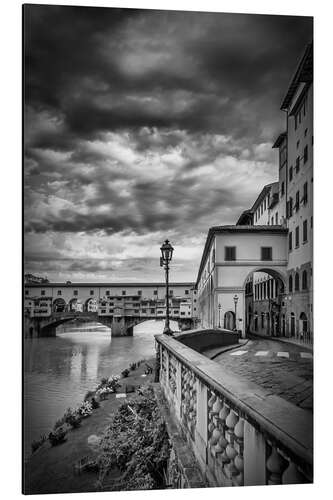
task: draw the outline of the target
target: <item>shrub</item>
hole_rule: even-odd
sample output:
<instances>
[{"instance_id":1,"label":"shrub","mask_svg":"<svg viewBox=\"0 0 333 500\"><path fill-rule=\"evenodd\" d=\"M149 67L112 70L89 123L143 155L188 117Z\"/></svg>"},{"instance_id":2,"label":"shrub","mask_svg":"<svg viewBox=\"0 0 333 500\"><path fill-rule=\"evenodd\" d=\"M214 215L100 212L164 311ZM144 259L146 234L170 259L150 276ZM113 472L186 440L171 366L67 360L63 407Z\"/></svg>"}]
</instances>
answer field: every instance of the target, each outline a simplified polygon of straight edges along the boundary
<instances>
[{"instance_id":1,"label":"shrub","mask_svg":"<svg viewBox=\"0 0 333 500\"><path fill-rule=\"evenodd\" d=\"M127 378L129 374L130 373L128 369L124 369L121 373L121 374L123 378Z\"/></svg>"},{"instance_id":2,"label":"shrub","mask_svg":"<svg viewBox=\"0 0 333 500\"><path fill-rule=\"evenodd\" d=\"M131 363L130 366L130 370L133 371L137 368L137 363Z\"/></svg>"},{"instance_id":3,"label":"shrub","mask_svg":"<svg viewBox=\"0 0 333 500\"><path fill-rule=\"evenodd\" d=\"M96 409L100 407L100 405L98 401L96 401L95 397L92 397L91 401L92 409Z\"/></svg>"},{"instance_id":4,"label":"shrub","mask_svg":"<svg viewBox=\"0 0 333 500\"><path fill-rule=\"evenodd\" d=\"M85 418L91 415L92 413L93 408L92 403L88 401L84 401L78 409L77 411L79 415L83 418Z\"/></svg>"},{"instance_id":5,"label":"shrub","mask_svg":"<svg viewBox=\"0 0 333 500\"><path fill-rule=\"evenodd\" d=\"M81 416L78 413L74 412L72 413L66 417L66 423L72 427L73 429L76 428L80 427L82 420Z\"/></svg>"},{"instance_id":6,"label":"shrub","mask_svg":"<svg viewBox=\"0 0 333 500\"><path fill-rule=\"evenodd\" d=\"M48 438L52 446L55 446L60 444L66 441L66 436L67 432L62 427L58 427L54 432L50 432Z\"/></svg>"},{"instance_id":7,"label":"shrub","mask_svg":"<svg viewBox=\"0 0 333 500\"><path fill-rule=\"evenodd\" d=\"M86 401L90 399L90 398L94 396L95 392L96 391L88 391L85 396L84 399L84 401Z\"/></svg>"},{"instance_id":8,"label":"shrub","mask_svg":"<svg viewBox=\"0 0 333 500\"><path fill-rule=\"evenodd\" d=\"M112 418L111 424L107 430L100 444L100 452L96 460L99 470L99 479L98 483L102 488L104 479L115 466L122 472L121 483L114 487L119 490L159 489L165 487L165 472L170 453L170 445L165 423L159 412L152 388L150 387L142 390L142 397L122 404Z\"/></svg>"}]
</instances>

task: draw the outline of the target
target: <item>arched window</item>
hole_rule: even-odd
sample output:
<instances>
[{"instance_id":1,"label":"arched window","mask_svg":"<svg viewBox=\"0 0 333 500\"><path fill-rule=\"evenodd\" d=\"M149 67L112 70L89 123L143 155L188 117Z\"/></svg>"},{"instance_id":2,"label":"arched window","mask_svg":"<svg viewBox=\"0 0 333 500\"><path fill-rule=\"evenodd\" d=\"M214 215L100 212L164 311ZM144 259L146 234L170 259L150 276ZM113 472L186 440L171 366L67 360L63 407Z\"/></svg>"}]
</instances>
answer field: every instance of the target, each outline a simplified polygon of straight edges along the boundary
<instances>
[{"instance_id":1,"label":"arched window","mask_svg":"<svg viewBox=\"0 0 333 500\"><path fill-rule=\"evenodd\" d=\"M306 314L303 311L300 315L300 330L301 334L306 334L308 331L308 322Z\"/></svg>"},{"instance_id":2,"label":"arched window","mask_svg":"<svg viewBox=\"0 0 333 500\"><path fill-rule=\"evenodd\" d=\"M307 283L307 272L304 270L302 274L302 290L306 290L308 286Z\"/></svg>"},{"instance_id":3,"label":"arched window","mask_svg":"<svg viewBox=\"0 0 333 500\"><path fill-rule=\"evenodd\" d=\"M293 290L293 279L291 274L289 277L289 292L292 292Z\"/></svg>"},{"instance_id":4,"label":"arched window","mask_svg":"<svg viewBox=\"0 0 333 500\"><path fill-rule=\"evenodd\" d=\"M297 272L295 275L295 291L299 291L299 275Z\"/></svg>"}]
</instances>

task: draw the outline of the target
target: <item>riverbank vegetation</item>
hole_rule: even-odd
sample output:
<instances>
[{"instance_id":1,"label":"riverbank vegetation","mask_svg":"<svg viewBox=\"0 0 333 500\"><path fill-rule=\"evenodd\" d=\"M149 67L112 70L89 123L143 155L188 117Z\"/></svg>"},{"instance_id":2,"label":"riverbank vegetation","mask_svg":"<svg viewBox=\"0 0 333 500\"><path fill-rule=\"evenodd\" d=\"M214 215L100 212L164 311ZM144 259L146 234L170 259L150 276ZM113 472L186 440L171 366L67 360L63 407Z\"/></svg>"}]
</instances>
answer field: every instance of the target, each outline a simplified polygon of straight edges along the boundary
<instances>
[{"instance_id":1,"label":"riverbank vegetation","mask_svg":"<svg viewBox=\"0 0 333 500\"><path fill-rule=\"evenodd\" d=\"M112 491L151 489L161 489L166 487L165 474L170 452L170 445L165 422L161 417L154 394L153 388L149 386L140 391L140 396L123 403L116 412L100 443L100 451L95 461L99 472L98 489Z\"/></svg>"}]
</instances>

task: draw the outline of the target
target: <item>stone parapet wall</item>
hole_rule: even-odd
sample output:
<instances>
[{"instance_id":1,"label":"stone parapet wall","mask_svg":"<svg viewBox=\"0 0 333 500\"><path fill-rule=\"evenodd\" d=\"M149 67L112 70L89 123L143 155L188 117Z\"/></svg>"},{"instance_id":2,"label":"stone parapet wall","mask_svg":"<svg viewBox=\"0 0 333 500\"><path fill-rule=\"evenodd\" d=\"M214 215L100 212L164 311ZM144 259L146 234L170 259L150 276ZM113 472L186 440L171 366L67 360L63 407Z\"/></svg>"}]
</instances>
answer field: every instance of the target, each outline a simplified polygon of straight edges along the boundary
<instances>
[{"instance_id":1,"label":"stone parapet wall","mask_svg":"<svg viewBox=\"0 0 333 500\"><path fill-rule=\"evenodd\" d=\"M156 338L160 359L160 384L171 411L183 432L209 485L228 486L304 483L312 482L313 456L313 428L312 415L248 381L226 371L218 364L172 338L159 334Z\"/></svg>"}]
</instances>

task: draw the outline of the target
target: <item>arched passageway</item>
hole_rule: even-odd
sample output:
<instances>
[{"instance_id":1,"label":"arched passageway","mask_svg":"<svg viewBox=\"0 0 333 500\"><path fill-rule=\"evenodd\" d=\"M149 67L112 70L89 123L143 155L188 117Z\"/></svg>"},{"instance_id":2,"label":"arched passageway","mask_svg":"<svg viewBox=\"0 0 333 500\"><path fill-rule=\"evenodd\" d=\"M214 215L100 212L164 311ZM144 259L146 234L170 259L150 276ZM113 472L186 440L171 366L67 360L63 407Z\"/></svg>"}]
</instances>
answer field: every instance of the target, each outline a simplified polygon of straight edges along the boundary
<instances>
[{"instance_id":1,"label":"arched passageway","mask_svg":"<svg viewBox=\"0 0 333 500\"><path fill-rule=\"evenodd\" d=\"M98 304L96 299L94 298L90 298L86 300L84 307L84 312L97 312L98 308Z\"/></svg>"},{"instance_id":2,"label":"arched passageway","mask_svg":"<svg viewBox=\"0 0 333 500\"><path fill-rule=\"evenodd\" d=\"M53 312L57 313L58 312L65 312L66 310L66 303L64 299L62 298L58 298L54 300L53 305Z\"/></svg>"},{"instance_id":3,"label":"arched passageway","mask_svg":"<svg viewBox=\"0 0 333 500\"><path fill-rule=\"evenodd\" d=\"M274 269L264 268L259 268L249 274L246 279L245 286L245 330L247 334L252 333L261 335L277 337L286 335L285 317L285 309L286 305L285 294L285 276ZM251 313L254 309L254 314Z\"/></svg>"},{"instance_id":4,"label":"arched passageway","mask_svg":"<svg viewBox=\"0 0 333 500\"><path fill-rule=\"evenodd\" d=\"M235 330L236 326L235 319L235 313L232 311L227 311L224 315L224 328L228 330Z\"/></svg>"}]
</instances>

